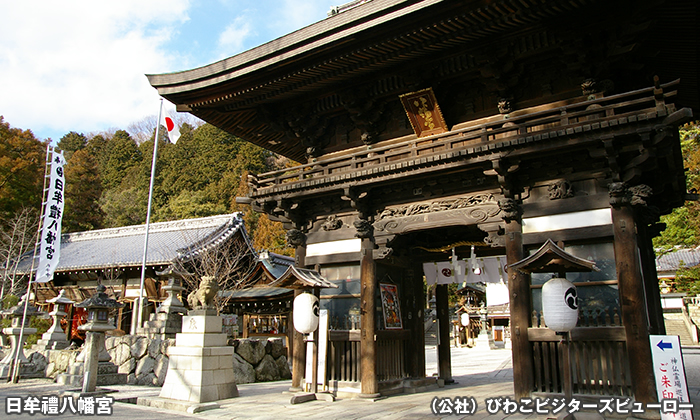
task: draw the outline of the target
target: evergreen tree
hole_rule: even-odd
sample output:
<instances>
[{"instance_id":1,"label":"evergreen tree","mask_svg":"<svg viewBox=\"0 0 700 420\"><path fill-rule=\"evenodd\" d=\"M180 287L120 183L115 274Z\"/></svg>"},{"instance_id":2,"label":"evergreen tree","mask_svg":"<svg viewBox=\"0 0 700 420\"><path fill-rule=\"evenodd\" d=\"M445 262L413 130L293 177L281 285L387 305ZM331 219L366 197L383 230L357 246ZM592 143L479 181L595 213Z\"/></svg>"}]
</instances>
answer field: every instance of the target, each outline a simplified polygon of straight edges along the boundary
<instances>
[{"instance_id":1,"label":"evergreen tree","mask_svg":"<svg viewBox=\"0 0 700 420\"><path fill-rule=\"evenodd\" d=\"M147 208L148 189L130 188L123 190L105 190L100 200L100 207L104 213L104 227L116 227L136 225L145 223Z\"/></svg>"},{"instance_id":2,"label":"evergreen tree","mask_svg":"<svg viewBox=\"0 0 700 420\"><path fill-rule=\"evenodd\" d=\"M679 245L685 247L694 247L700 245L700 203L693 201L687 201L684 206L675 209L669 214L661 217L661 221L666 223L667 227L658 237L654 238L654 247L669 250ZM695 122L684 126L679 130L681 143L686 171L686 182L688 191L700 192L700 122Z\"/></svg>"},{"instance_id":3,"label":"evergreen tree","mask_svg":"<svg viewBox=\"0 0 700 420\"><path fill-rule=\"evenodd\" d=\"M119 130L106 145L104 165L102 168L102 181L103 187L107 190L118 190L129 174L129 170L136 166L143 159L135 142L125 130Z\"/></svg>"},{"instance_id":4,"label":"evergreen tree","mask_svg":"<svg viewBox=\"0 0 700 420\"><path fill-rule=\"evenodd\" d=\"M71 157L75 152L84 148L87 144L87 138L82 134L81 134L72 131L67 134L63 136L57 144L58 148L64 152L64 156L68 162L71 158Z\"/></svg>"},{"instance_id":5,"label":"evergreen tree","mask_svg":"<svg viewBox=\"0 0 700 420\"><path fill-rule=\"evenodd\" d=\"M66 166L65 173L66 180L65 207L63 222L63 232L70 232L97 229L103 226L104 215L99 205L99 201L102 194L102 186L96 157L83 148L75 151Z\"/></svg>"}]
</instances>

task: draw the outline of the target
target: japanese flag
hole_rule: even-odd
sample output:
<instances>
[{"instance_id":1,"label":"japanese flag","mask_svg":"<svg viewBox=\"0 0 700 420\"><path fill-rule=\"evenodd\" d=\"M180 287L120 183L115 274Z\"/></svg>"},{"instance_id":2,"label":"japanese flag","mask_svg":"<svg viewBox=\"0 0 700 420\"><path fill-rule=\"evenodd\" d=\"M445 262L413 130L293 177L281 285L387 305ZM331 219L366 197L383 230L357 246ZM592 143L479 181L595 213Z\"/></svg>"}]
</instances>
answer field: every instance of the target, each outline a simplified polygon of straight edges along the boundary
<instances>
[{"instance_id":1,"label":"japanese flag","mask_svg":"<svg viewBox=\"0 0 700 420\"><path fill-rule=\"evenodd\" d=\"M170 114L167 110L163 109L161 114L161 118L160 125L164 126L167 130L170 141L174 144L176 143L180 136L179 129L172 118Z\"/></svg>"}]
</instances>

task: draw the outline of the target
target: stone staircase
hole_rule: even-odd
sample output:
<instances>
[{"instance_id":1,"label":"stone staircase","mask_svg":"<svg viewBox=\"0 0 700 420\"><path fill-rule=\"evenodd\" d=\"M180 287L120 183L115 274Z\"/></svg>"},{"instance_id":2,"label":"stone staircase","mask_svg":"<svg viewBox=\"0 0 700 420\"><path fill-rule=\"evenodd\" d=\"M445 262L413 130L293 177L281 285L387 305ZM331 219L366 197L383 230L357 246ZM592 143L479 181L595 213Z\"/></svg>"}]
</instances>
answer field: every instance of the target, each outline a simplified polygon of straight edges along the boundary
<instances>
[{"instance_id":1,"label":"stone staircase","mask_svg":"<svg viewBox=\"0 0 700 420\"><path fill-rule=\"evenodd\" d=\"M434 315L426 313L426 319L424 323L425 346L437 346L437 340L438 324L436 319Z\"/></svg>"},{"instance_id":2,"label":"stone staircase","mask_svg":"<svg viewBox=\"0 0 700 420\"><path fill-rule=\"evenodd\" d=\"M691 318L695 325L700 326L700 303L688 303L687 307L690 318ZM693 298L696 299L698 298Z\"/></svg>"},{"instance_id":3,"label":"stone staircase","mask_svg":"<svg viewBox=\"0 0 700 420\"><path fill-rule=\"evenodd\" d=\"M664 313L664 321L667 335L678 335L682 346L694 346L699 344L693 340L693 336L690 331L684 319L684 314L680 313Z\"/></svg>"}]
</instances>

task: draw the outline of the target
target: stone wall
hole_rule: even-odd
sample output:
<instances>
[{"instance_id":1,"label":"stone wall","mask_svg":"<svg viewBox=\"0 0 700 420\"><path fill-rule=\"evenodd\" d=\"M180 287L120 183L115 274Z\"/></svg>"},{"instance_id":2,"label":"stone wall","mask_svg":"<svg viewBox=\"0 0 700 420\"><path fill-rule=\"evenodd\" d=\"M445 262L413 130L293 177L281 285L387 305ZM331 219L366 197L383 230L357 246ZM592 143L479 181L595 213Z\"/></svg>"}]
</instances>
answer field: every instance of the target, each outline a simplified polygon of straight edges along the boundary
<instances>
[{"instance_id":1,"label":"stone wall","mask_svg":"<svg viewBox=\"0 0 700 420\"><path fill-rule=\"evenodd\" d=\"M266 339L239 339L233 340L235 351L233 356L234 360L234 372L237 383L244 383L274 381L284 379L291 379L291 373L287 357L287 351L282 338L272 338Z\"/></svg>"},{"instance_id":2,"label":"stone wall","mask_svg":"<svg viewBox=\"0 0 700 420\"><path fill-rule=\"evenodd\" d=\"M164 383L169 361L167 354L168 347L176 345L174 339L164 339L157 338L151 339L140 336L125 335L120 337L108 337L105 341L105 347L112 358L112 362L119 367L117 372L127 374L127 383L131 384L160 386Z\"/></svg>"},{"instance_id":3,"label":"stone wall","mask_svg":"<svg viewBox=\"0 0 700 420\"><path fill-rule=\"evenodd\" d=\"M118 372L127 374L127 384L162 386L167 372L169 359L167 353L168 348L175 345L175 339L150 339L146 337L126 335L119 337L106 337L105 346L114 364L118 366ZM282 338L243 339L231 340L235 350L233 357L233 364L236 383L248 383L291 379L291 373L287 358L287 351ZM45 369L45 376L54 378L60 373L66 372L69 366L74 363L79 353L79 350L42 350L27 356L33 361Z\"/></svg>"}]
</instances>

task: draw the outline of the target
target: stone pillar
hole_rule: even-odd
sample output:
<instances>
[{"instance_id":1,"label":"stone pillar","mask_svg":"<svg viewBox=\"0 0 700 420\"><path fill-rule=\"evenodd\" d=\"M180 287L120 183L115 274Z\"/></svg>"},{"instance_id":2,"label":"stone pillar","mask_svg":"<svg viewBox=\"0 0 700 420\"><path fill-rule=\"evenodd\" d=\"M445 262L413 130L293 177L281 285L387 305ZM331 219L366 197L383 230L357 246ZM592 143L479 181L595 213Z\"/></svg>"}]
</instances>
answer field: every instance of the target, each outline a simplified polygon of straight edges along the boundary
<instances>
[{"instance_id":1,"label":"stone pillar","mask_svg":"<svg viewBox=\"0 0 700 420\"><path fill-rule=\"evenodd\" d=\"M100 332L88 331L86 334L86 348L84 364L84 375L83 379L82 392L94 392L97 384L98 368L98 361L100 350L104 348L105 340L104 332Z\"/></svg>"},{"instance_id":2,"label":"stone pillar","mask_svg":"<svg viewBox=\"0 0 700 420\"><path fill-rule=\"evenodd\" d=\"M639 257L639 248L633 209L631 205L632 195L625 185L620 182L610 184L611 209L614 235L614 245L616 269L617 273L623 324L626 334L628 358L632 377L632 389L637 402L652 403L657 401L649 340L649 326L644 288Z\"/></svg>"},{"instance_id":3,"label":"stone pillar","mask_svg":"<svg viewBox=\"0 0 700 420\"><path fill-rule=\"evenodd\" d=\"M516 400L530 396L534 386L534 376L532 348L528 339L528 330L530 322L531 301L530 282L529 275L515 270L508 270L508 281L510 305L510 321L512 348L514 391ZM499 205L504 213L503 218L506 223L505 233L507 265L511 265L523 259L524 255L522 231L522 216L518 202L512 199L507 198L499 201Z\"/></svg>"},{"instance_id":4,"label":"stone pillar","mask_svg":"<svg viewBox=\"0 0 700 420\"><path fill-rule=\"evenodd\" d=\"M374 242L369 238L363 238L362 242L361 277L361 391L361 397L372 398L379 397L379 393L377 373L377 345L375 337L376 333L376 320L375 295L377 291L376 264L373 257Z\"/></svg>"}]
</instances>

